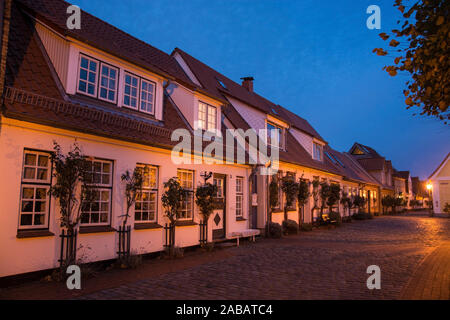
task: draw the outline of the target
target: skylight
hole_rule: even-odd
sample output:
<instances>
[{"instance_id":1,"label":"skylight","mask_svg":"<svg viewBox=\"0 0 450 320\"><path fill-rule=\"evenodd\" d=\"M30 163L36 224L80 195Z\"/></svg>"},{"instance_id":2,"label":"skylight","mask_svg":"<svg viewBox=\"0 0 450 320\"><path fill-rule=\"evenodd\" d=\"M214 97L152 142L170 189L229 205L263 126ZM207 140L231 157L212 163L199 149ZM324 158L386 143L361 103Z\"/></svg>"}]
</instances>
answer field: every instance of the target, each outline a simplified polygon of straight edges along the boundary
<instances>
[{"instance_id":1,"label":"skylight","mask_svg":"<svg viewBox=\"0 0 450 320\"><path fill-rule=\"evenodd\" d=\"M223 83L223 81L217 78L216 79L221 86L225 89L227 89L226 85Z\"/></svg>"},{"instance_id":2,"label":"skylight","mask_svg":"<svg viewBox=\"0 0 450 320\"><path fill-rule=\"evenodd\" d=\"M273 108L271 109L274 114L278 115L278 112Z\"/></svg>"},{"instance_id":3,"label":"skylight","mask_svg":"<svg viewBox=\"0 0 450 320\"><path fill-rule=\"evenodd\" d=\"M329 159L335 164L337 164L337 162L334 157L333 157L326 151L324 152Z\"/></svg>"},{"instance_id":4,"label":"skylight","mask_svg":"<svg viewBox=\"0 0 450 320\"><path fill-rule=\"evenodd\" d=\"M330 160L335 164L339 164L340 166L345 167L341 161L340 160L340 159L330 154L326 151L325 152L325 153Z\"/></svg>"}]
</instances>

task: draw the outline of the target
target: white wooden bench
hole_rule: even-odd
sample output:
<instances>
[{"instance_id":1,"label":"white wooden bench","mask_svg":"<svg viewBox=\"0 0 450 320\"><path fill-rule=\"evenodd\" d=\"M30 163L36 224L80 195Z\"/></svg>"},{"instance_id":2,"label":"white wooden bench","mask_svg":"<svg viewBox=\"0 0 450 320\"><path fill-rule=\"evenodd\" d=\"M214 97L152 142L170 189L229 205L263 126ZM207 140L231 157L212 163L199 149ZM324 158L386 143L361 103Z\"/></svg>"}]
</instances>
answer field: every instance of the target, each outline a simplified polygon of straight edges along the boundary
<instances>
[{"instance_id":1,"label":"white wooden bench","mask_svg":"<svg viewBox=\"0 0 450 320\"><path fill-rule=\"evenodd\" d=\"M255 242L255 237L260 234L260 230L254 229L249 229L245 230L237 231L231 233L228 237L233 239L236 238L237 242L237 246L239 246L239 242L240 238L243 238L252 237L252 241Z\"/></svg>"}]
</instances>

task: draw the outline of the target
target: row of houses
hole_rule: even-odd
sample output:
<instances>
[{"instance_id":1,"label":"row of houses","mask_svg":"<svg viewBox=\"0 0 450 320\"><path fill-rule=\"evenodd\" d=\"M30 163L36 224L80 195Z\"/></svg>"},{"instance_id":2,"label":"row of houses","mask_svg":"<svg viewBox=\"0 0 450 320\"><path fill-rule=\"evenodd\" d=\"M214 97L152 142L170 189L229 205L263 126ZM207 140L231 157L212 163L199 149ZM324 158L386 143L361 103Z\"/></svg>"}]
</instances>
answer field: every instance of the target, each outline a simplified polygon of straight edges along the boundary
<instances>
[{"instance_id":1,"label":"row of houses","mask_svg":"<svg viewBox=\"0 0 450 320\"><path fill-rule=\"evenodd\" d=\"M283 107L255 93L253 77L245 77L237 83L178 48L167 54L85 12L81 11L81 29L68 29L66 25L68 3L60 0L7 0L2 3L0 89L2 93L0 127L0 170L4 173L0 189L2 209L0 225L0 277L57 268L61 243L59 203L47 192L53 183L51 155L55 141L67 152L75 141L92 163L93 188L99 193L96 201L82 212L78 238L79 254L86 262L113 259L117 256L117 229L122 223L126 205L121 174L138 166L147 168L144 187L130 217L132 251L141 254L163 251L166 239L164 227L167 222L161 200L165 182L176 176L184 189L190 191L183 203L176 224L176 245L182 248L199 245L200 214L194 200L194 190L210 172L212 182L218 186L217 204L208 224L208 238L218 242L249 230L264 231L271 210L271 221L280 223L285 219L283 211L283 193L279 192L278 208L269 208L268 186L274 178L281 189L280 177L288 176L308 182L312 192L312 180L339 184L342 191L351 196L360 195L366 199L365 210L372 214L382 212L381 199L388 194L409 200L422 195L414 186L419 183L406 171L396 171L390 162L368 146L356 142L347 152L337 151L303 118ZM277 148L264 160L250 161L251 148L255 146L247 136L233 137L233 146L245 149L245 161L218 161L217 154L205 155L192 152L181 162L174 161L172 149L180 142L172 137L178 132L188 133L194 138L213 131L217 143L230 130L241 132L265 130L279 134L260 136L264 144ZM288 218L297 222L312 223L320 213L313 209L314 201L311 197L302 209L297 204L288 210ZM336 209L343 215L355 214L355 209L345 210L339 203ZM272 176L261 173L266 166L277 168Z\"/></svg>"}]
</instances>

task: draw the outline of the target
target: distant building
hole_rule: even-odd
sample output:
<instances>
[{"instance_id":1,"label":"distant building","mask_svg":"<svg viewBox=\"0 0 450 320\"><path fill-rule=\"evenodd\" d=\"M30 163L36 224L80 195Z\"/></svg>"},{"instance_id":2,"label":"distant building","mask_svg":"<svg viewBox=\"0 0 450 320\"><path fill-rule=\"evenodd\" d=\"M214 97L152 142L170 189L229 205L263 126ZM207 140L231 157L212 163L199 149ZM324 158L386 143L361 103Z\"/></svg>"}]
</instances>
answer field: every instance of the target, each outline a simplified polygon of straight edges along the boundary
<instances>
[{"instance_id":1,"label":"distant building","mask_svg":"<svg viewBox=\"0 0 450 320\"><path fill-rule=\"evenodd\" d=\"M444 208L447 203L450 204L450 152L447 155L438 167L434 171L429 178L432 185L432 192L433 208L435 213L443 213Z\"/></svg>"}]
</instances>

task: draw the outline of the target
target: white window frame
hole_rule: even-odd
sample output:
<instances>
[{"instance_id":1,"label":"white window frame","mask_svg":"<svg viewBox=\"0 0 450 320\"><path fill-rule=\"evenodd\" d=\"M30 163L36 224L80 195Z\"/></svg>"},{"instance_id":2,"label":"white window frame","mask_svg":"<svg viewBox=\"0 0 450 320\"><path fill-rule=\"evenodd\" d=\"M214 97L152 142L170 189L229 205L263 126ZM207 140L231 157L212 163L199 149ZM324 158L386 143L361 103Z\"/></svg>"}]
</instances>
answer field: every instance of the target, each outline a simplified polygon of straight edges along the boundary
<instances>
[{"instance_id":1,"label":"white window frame","mask_svg":"<svg viewBox=\"0 0 450 320\"><path fill-rule=\"evenodd\" d=\"M323 153L324 153L323 149L323 145L320 144L316 142L313 142L313 159L319 161L323 161ZM316 151L318 150L319 152L319 158L317 158L317 156Z\"/></svg>"},{"instance_id":2,"label":"white window frame","mask_svg":"<svg viewBox=\"0 0 450 320\"><path fill-rule=\"evenodd\" d=\"M267 130L266 137L266 142L268 146L270 146L277 147L277 146L272 144L272 136L271 138L272 129L269 129L269 126L271 126L275 128L275 129L279 129L279 143L278 148L283 149L284 149L284 128L270 121L266 121L266 132Z\"/></svg>"},{"instance_id":3,"label":"white window frame","mask_svg":"<svg viewBox=\"0 0 450 320\"><path fill-rule=\"evenodd\" d=\"M142 191L138 192L138 197L135 204L135 214L134 218L135 223L157 223L158 203L158 180L159 168L156 166L144 164L137 164L137 167L143 169L147 168L155 171L155 181L153 185L151 184L150 179L151 175L148 176L149 180L147 185L143 184ZM141 199L142 193L148 193L149 196L154 195L154 213L153 211L154 216L153 219L148 219L146 220L142 219L144 210L140 208L141 219L136 219L136 215L138 210L136 209L136 205L139 201L143 206L144 202ZM149 207L148 212L148 216L149 218L151 213L150 206L151 202L150 199L147 202ZM145 178L145 172L142 177Z\"/></svg>"},{"instance_id":4,"label":"white window frame","mask_svg":"<svg viewBox=\"0 0 450 320\"><path fill-rule=\"evenodd\" d=\"M197 124L197 129L200 129L208 131L213 131L218 130L217 116L218 112L217 107L211 105L201 101L200 100L198 104L198 108L197 117L198 115ZM201 107L205 107L205 112L201 111ZM204 118L202 117L201 119L200 114L204 114ZM214 120L214 122L213 123L209 120ZM204 123L204 125L200 125L200 123ZM211 113L214 113L214 116L211 115Z\"/></svg>"},{"instance_id":5,"label":"white window frame","mask_svg":"<svg viewBox=\"0 0 450 320\"><path fill-rule=\"evenodd\" d=\"M122 106L128 108L135 110L138 110L140 105L139 101L140 93L140 77L133 74L129 72L125 71L124 73L123 80L123 91ZM126 94L125 92L125 88L128 84L126 82L126 78L127 76L131 77L131 81L133 81L133 78L137 79L136 94L136 98L135 96L136 102L136 106L134 107L130 104L131 105L127 105L125 102L125 97L128 96L130 97L130 102L131 104L131 99L134 98L131 94L131 91L134 87L131 82L130 87L130 94Z\"/></svg>"},{"instance_id":6,"label":"white window frame","mask_svg":"<svg viewBox=\"0 0 450 320\"><path fill-rule=\"evenodd\" d=\"M182 220L186 221L193 220L194 216L193 195L194 197L194 184L195 172L191 170L183 169L177 169L177 175L180 184L182 188L186 190L190 193L186 199L182 202L181 211L187 213L177 217L177 220ZM183 173L188 175L192 175L192 180L183 179ZM187 183L189 180L189 186ZM181 173L181 178L179 177Z\"/></svg>"},{"instance_id":7,"label":"white window frame","mask_svg":"<svg viewBox=\"0 0 450 320\"><path fill-rule=\"evenodd\" d=\"M97 93L99 78L100 65L100 61L96 59L90 57L84 54L80 53L79 57L77 75L76 92L85 95L97 98ZM80 79L80 75L82 67L81 66L81 62L82 58L84 58L88 60L88 69L82 68L88 71L87 78L88 79L82 81L86 82L86 92L81 91L79 88ZM95 75L94 94L90 94L88 91L88 85L90 84L89 79L89 72L93 72L89 69L90 63L91 61L96 62L97 66L96 70Z\"/></svg>"},{"instance_id":8,"label":"white window frame","mask_svg":"<svg viewBox=\"0 0 450 320\"><path fill-rule=\"evenodd\" d=\"M242 177L236 177L236 217L241 219L244 215L244 178ZM240 181L240 183L237 182Z\"/></svg>"},{"instance_id":9,"label":"white window frame","mask_svg":"<svg viewBox=\"0 0 450 320\"><path fill-rule=\"evenodd\" d=\"M156 87L156 83L152 81L148 80L144 78L141 78L140 80L139 95L139 102L138 107L139 105L139 111L141 111L141 112L153 115L155 114L155 101ZM152 105L152 110L151 112L142 109L142 93L143 89L142 86L144 82L153 86L152 99L151 103ZM144 102L148 104L150 102L147 100ZM149 91L147 90L147 95Z\"/></svg>"},{"instance_id":10,"label":"white window frame","mask_svg":"<svg viewBox=\"0 0 450 320\"><path fill-rule=\"evenodd\" d=\"M49 152L25 149L23 155L22 169L21 178L19 210L18 225L18 230L39 229L48 229L49 225L50 201L50 196L48 192L51 186L52 170L51 153ZM41 212L35 212L36 194L36 189L46 189L46 197L44 202L45 204L45 210ZM23 199L23 192L24 188L33 188L33 199ZM23 201L32 201L33 210L30 212L22 212L23 205ZM32 225L21 225L22 215L32 215ZM25 179L25 168L34 168L35 172L34 174L35 178L33 179ZM36 156L35 165L25 164L27 154L32 154ZM37 179L37 173L39 169L47 170L47 179ZM35 225L34 223L36 215L40 215L44 215L44 224ZM48 157L47 162L47 167L39 166L39 156L44 156Z\"/></svg>"},{"instance_id":11,"label":"white window frame","mask_svg":"<svg viewBox=\"0 0 450 320\"><path fill-rule=\"evenodd\" d=\"M84 222L80 221L80 226L105 226L110 225L111 221L112 203L113 182L114 170L114 162L111 160L107 160L95 158L93 160L89 160L94 167L94 163L101 163L101 168L100 172L92 171L92 178L96 173L100 175L100 183L92 181L93 182L86 185L91 188L100 192L99 211L93 211L90 207L89 211L82 211L82 215L87 213L89 216L89 222ZM101 203L107 202L101 200L101 191L109 191L107 222L101 222L101 213L106 211L101 211ZM91 223L92 217L92 213L98 212L99 216L98 222ZM110 173L104 173L104 164L110 164ZM102 183L104 175L109 175L109 183ZM91 169L94 170L94 168ZM89 205L92 206L92 204Z\"/></svg>"},{"instance_id":12,"label":"white window frame","mask_svg":"<svg viewBox=\"0 0 450 320\"><path fill-rule=\"evenodd\" d=\"M218 186L217 187L217 193L216 198L218 198L222 199L224 196L224 178L214 178L213 181L214 185ZM220 184L219 182L220 180Z\"/></svg>"},{"instance_id":13,"label":"white window frame","mask_svg":"<svg viewBox=\"0 0 450 320\"><path fill-rule=\"evenodd\" d=\"M98 74L98 99L104 101L115 104L117 104L118 94L118 89L119 69L109 64L104 62L100 62L100 66ZM103 76L102 71L103 67L108 67L106 68L112 69L116 71L116 74L114 79L115 83L115 87L114 90L110 89L109 86L109 81L113 80L109 76L109 72L107 77L108 81L108 87L103 87L102 84L102 78ZM102 88L105 88L107 91L107 98L104 98L100 96ZM109 91L114 91L114 100L112 100L108 99L109 93Z\"/></svg>"}]
</instances>

